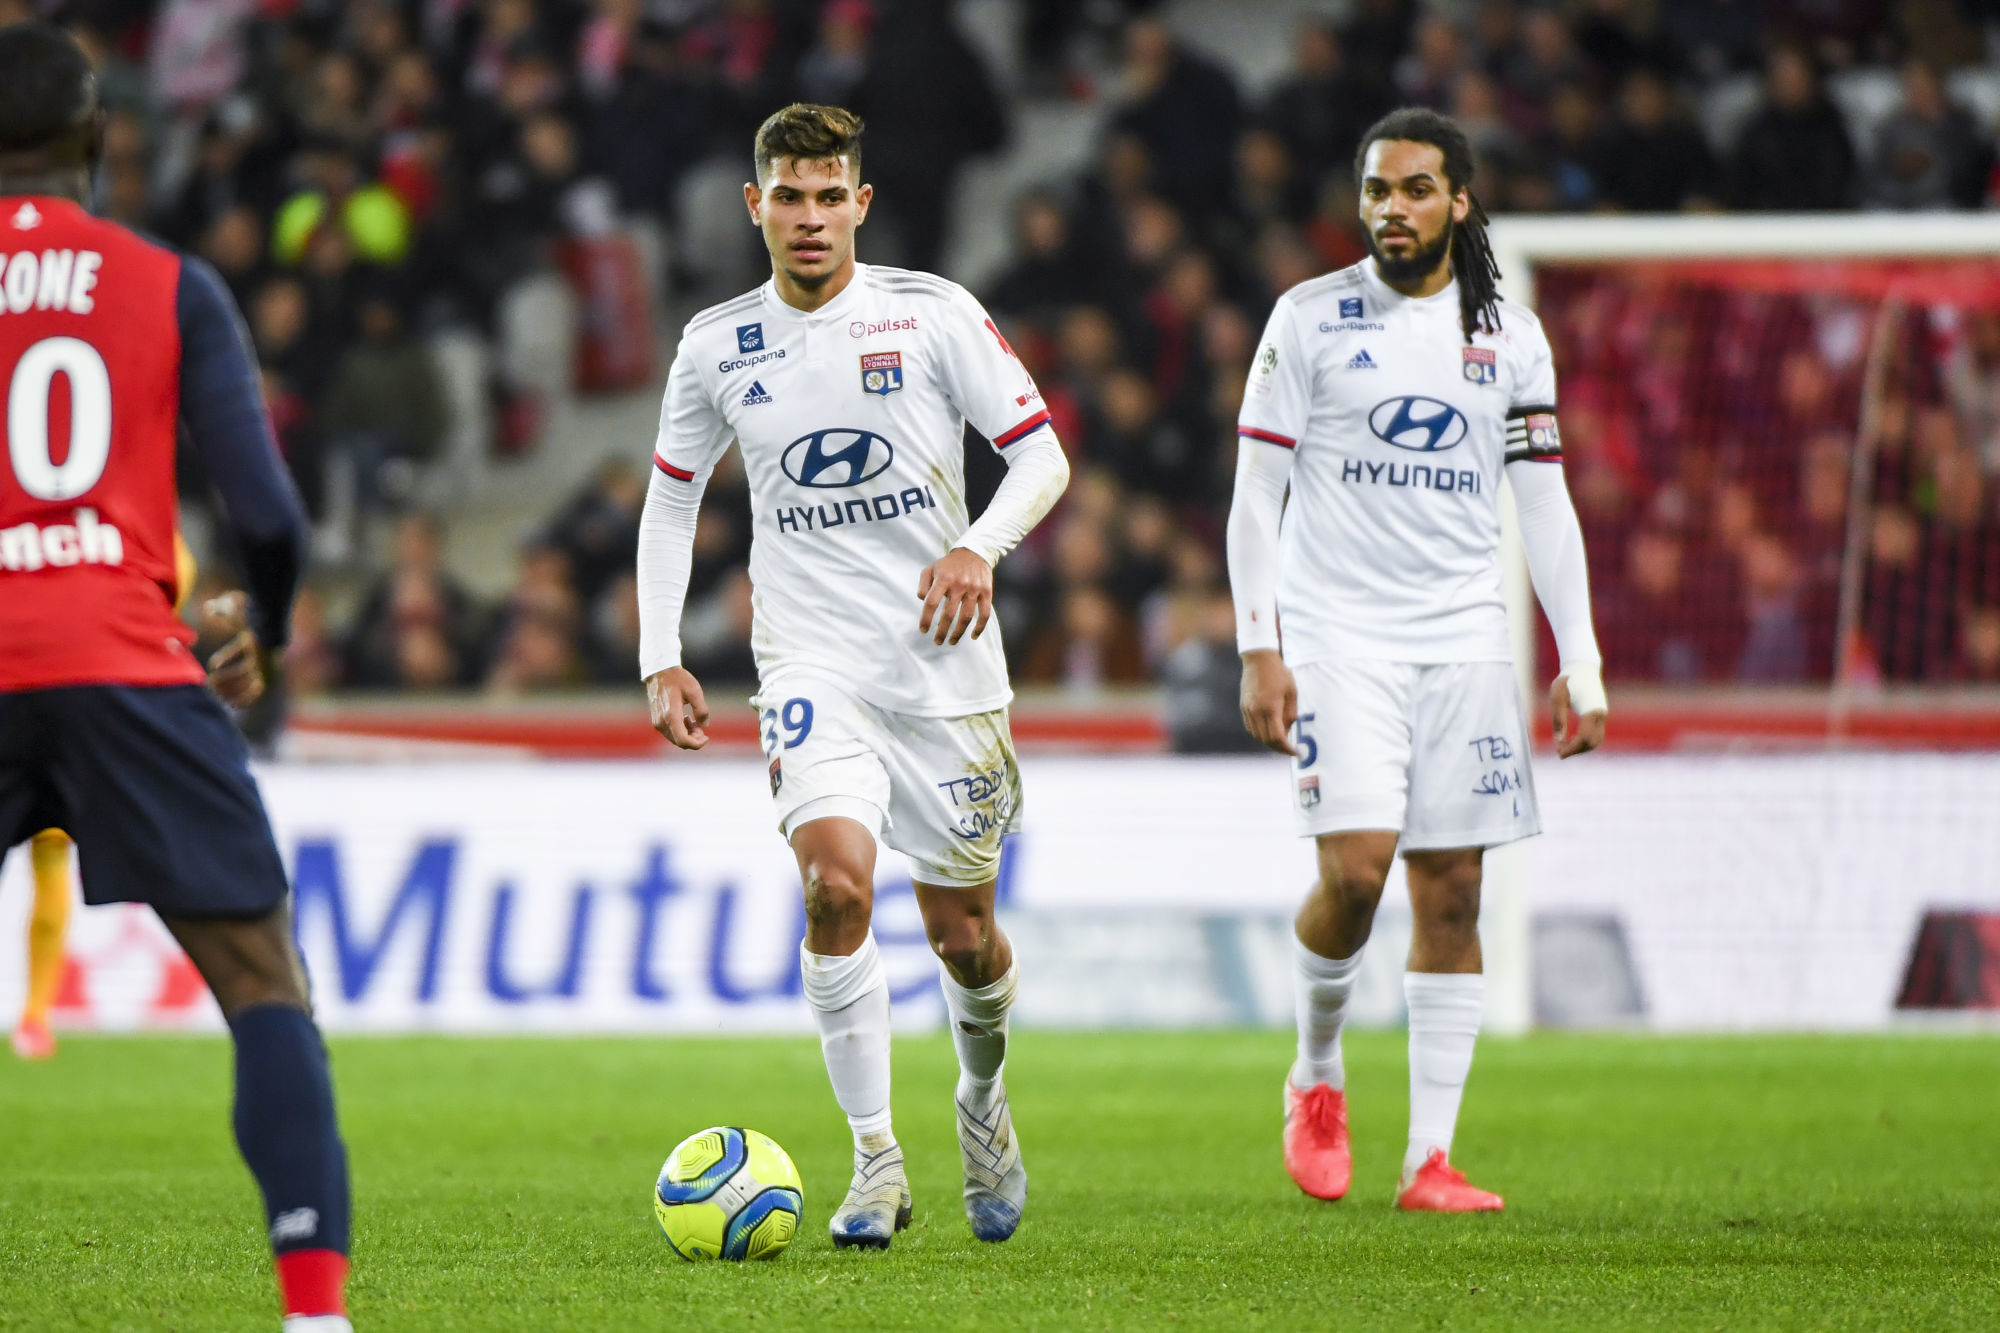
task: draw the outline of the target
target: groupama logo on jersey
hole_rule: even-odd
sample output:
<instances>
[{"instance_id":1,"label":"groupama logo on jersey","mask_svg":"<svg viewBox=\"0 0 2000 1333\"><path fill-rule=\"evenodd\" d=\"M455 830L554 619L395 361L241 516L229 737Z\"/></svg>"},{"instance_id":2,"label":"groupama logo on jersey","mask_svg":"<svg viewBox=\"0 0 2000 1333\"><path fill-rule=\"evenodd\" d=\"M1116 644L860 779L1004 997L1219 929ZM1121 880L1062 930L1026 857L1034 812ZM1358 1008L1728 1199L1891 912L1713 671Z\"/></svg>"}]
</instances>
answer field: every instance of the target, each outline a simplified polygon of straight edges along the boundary
<instances>
[{"instance_id":1,"label":"groupama logo on jersey","mask_svg":"<svg viewBox=\"0 0 2000 1333\"><path fill-rule=\"evenodd\" d=\"M1369 427L1377 437L1398 448L1422 452L1437 452L1450 449L1462 442L1469 430L1467 419L1457 408L1439 400L1418 396L1404 396L1380 402L1369 414Z\"/></svg>"},{"instance_id":2,"label":"groupama logo on jersey","mask_svg":"<svg viewBox=\"0 0 2000 1333\"><path fill-rule=\"evenodd\" d=\"M893 458L893 446L885 438L865 430L854 428L826 428L801 437L787 446L781 457L781 466L788 477L802 486L831 489L855 486L877 477L889 467Z\"/></svg>"}]
</instances>

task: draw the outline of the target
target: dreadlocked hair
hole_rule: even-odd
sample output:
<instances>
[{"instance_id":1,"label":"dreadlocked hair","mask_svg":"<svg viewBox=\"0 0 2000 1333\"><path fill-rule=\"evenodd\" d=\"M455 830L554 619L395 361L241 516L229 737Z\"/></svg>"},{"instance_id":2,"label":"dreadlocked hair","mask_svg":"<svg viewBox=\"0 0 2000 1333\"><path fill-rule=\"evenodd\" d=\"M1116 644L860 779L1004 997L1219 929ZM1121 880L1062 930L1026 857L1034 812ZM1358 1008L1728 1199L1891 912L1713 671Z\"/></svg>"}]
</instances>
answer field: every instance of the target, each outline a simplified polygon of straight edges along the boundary
<instances>
[{"instance_id":1,"label":"dreadlocked hair","mask_svg":"<svg viewBox=\"0 0 2000 1333\"><path fill-rule=\"evenodd\" d=\"M1448 259L1458 286L1461 326L1468 344L1476 331L1496 334L1500 327L1498 282L1501 275L1488 236L1488 215L1470 187L1476 171L1471 145L1463 130L1451 118L1426 108L1408 106L1385 115L1366 131L1356 151L1355 174L1358 181L1365 175L1363 165L1369 146L1378 141L1408 141L1432 145L1441 151L1447 186L1454 193L1465 190L1469 205L1466 219L1456 225Z\"/></svg>"}]
</instances>

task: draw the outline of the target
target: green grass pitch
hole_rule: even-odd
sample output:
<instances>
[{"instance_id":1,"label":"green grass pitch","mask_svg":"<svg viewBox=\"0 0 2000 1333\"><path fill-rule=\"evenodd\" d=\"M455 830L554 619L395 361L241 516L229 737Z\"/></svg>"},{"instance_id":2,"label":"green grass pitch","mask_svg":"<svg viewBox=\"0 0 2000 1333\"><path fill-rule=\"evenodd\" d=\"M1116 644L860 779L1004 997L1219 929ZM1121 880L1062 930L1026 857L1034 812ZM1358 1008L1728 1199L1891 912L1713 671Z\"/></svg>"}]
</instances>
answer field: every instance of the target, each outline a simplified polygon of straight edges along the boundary
<instances>
[{"instance_id":1,"label":"green grass pitch","mask_svg":"<svg viewBox=\"0 0 2000 1333\"><path fill-rule=\"evenodd\" d=\"M824 1224L847 1178L848 1140L810 1040L344 1038L333 1045L358 1211L352 1308L362 1331L393 1329L1786 1328L2000 1328L2000 1042L1988 1037L1676 1039L1557 1035L1480 1046L1455 1152L1474 1180L1508 1196L1501 1217L1400 1216L1388 1204L1404 1133L1406 1075L1400 1034L1349 1035L1357 1187L1340 1205L1308 1201L1284 1178L1276 1142L1286 1034L1077 1035L1018 1033L1009 1079L1032 1180L1028 1216L1011 1244L973 1242L962 1219L949 1098L952 1053L943 1035L897 1042L898 1129L908 1151L917 1221L887 1255L832 1251ZM229 1051L220 1039L72 1038L47 1067L0 1061L0 1329L276 1329L254 1193L227 1131ZM653 1177L674 1142L709 1123L751 1124L788 1146L807 1182L807 1223L788 1255L769 1265L682 1264L659 1238L648 1198Z\"/></svg>"}]
</instances>

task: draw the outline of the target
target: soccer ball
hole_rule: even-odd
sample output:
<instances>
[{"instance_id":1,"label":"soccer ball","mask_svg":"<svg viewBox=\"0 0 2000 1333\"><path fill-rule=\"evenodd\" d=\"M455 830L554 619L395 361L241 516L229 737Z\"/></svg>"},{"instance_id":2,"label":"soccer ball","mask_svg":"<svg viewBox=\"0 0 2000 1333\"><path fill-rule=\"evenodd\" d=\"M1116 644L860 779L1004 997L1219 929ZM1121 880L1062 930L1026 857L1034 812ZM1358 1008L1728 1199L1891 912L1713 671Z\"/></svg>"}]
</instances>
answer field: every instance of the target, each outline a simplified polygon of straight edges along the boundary
<instances>
[{"instance_id":1,"label":"soccer ball","mask_svg":"<svg viewBox=\"0 0 2000 1333\"><path fill-rule=\"evenodd\" d=\"M802 1212L803 1187L797 1168L779 1144L759 1132L731 1127L717 1127L701 1131L680 1143L667 1158L656 1183L655 1210L661 1228L672 1250L685 1260L774 1259L783 1253L796 1233Z\"/></svg>"}]
</instances>

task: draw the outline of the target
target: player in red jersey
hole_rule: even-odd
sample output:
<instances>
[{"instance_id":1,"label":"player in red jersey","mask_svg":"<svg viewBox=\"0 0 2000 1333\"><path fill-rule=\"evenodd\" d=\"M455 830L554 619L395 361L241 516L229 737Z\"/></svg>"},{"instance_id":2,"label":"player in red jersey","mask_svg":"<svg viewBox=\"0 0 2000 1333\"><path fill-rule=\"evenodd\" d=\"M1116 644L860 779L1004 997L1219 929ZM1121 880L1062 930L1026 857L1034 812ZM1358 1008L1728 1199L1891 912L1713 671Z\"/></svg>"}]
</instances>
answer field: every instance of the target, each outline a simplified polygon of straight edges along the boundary
<instances>
[{"instance_id":1,"label":"player in red jersey","mask_svg":"<svg viewBox=\"0 0 2000 1333\"><path fill-rule=\"evenodd\" d=\"M275 448L239 316L213 270L84 211L103 128L89 61L61 29L34 22L0 29L0 384L7 450L0 457L0 848L53 825L77 841L86 902L139 901L153 906L213 990L236 1048L235 1134L263 1196L288 1333L344 1333L350 1194L324 1047L310 1014L305 975L291 940L287 880L241 741L220 698L244 705L263 690L263 654L282 645L304 551L305 520ZM205 667L191 653L192 634L173 612L176 441L182 429L217 488L248 588L217 609L236 633Z\"/></svg>"}]
</instances>

